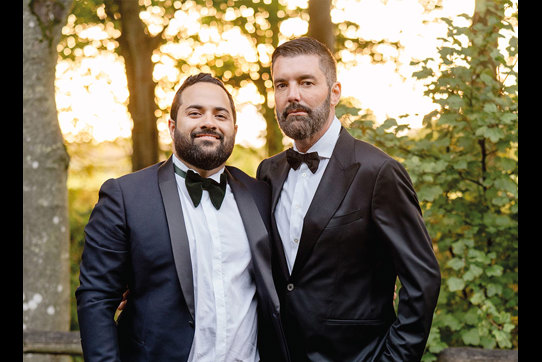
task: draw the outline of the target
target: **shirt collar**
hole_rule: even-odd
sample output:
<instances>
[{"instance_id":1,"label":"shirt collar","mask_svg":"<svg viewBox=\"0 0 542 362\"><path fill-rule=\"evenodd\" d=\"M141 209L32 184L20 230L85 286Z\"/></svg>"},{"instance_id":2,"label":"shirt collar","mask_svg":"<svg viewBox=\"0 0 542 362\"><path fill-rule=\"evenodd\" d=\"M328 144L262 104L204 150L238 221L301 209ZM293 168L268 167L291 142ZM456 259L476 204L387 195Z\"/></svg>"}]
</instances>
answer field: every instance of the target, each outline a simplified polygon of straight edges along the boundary
<instances>
[{"instance_id":1,"label":"shirt collar","mask_svg":"<svg viewBox=\"0 0 542 362\"><path fill-rule=\"evenodd\" d=\"M190 168L183 162L174 154L173 154L172 158L175 165L185 172L187 172L187 170L191 170L194 172L200 174L195 170L191 168ZM220 182L220 175L224 172L225 168L223 166L219 171L208 177L218 182Z\"/></svg>"},{"instance_id":2,"label":"shirt collar","mask_svg":"<svg viewBox=\"0 0 542 362\"><path fill-rule=\"evenodd\" d=\"M327 158L331 158L332 153L336 143L339 137L341 126L340 120L335 116L329 128L319 140L313 145L309 149L306 153L313 152L318 152L319 157ZM294 143L293 149L299 152Z\"/></svg>"}]
</instances>

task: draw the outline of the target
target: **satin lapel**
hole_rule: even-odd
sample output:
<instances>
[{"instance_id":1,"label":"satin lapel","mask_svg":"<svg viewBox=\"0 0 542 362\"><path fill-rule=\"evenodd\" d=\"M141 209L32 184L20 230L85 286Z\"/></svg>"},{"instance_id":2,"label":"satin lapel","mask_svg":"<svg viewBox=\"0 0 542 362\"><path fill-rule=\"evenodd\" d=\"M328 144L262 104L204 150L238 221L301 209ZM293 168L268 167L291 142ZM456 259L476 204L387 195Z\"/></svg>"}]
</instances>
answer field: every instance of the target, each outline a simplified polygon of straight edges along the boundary
<instances>
[{"instance_id":1,"label":"satin lapel","mask_svg":"<svg viewBox=\"0 0 542 362\"><path fill-rule=\"evenodd\" d=\"M249 191L244 184L234 177L226 167L225 171L240 214L248 238L251 251L253 264L256 273L259 273L267 290L270 295L277 310L279 307L278 297L276 293L272 277L271 264L271 243L264 223L261 218L260 213Z\"/></svg>"},{"instance_id":2,"label":"satin lapel","mask_svg":"<svg viewBox=\"0 0 542 362\"><path fill-rule=\"evenodd\" d=\"M360 165L353 160L354 150L354 140L343 127L341 130L340 135L334 150L305 217L299 247L294 265L292 271L292 279L300 271L308 259L313 249L315 244L323 230L343 200Z\"/></svg>"},{"instance_id":3,"label":"satin lapel","mask_svg":"<svg viewBox=\"0 0 542 362\"><path fill-rule=\"evenodd\" d=\"M288 175L290 168L286 160L285 153L283 153L283 157L275 161L271 167L270 172L272 175L271 179L272 187L272 213L274 213L276 206L282 190L282 187Z\"/></svg>"},{"instance_id":4,"label":"satin lapel","mask_svg":"<svg viewBox=\"0 0 542 362\"><path fill-rule=\"evenodd\" d=\"M191 261L189 243L185 225L184 218L173 168L173 162L171 156L158 170L159 185L166 214L175 265L178 277L185 300L193 319L195 316L194 292L192 266Z\"/></svg>"},{"instance_id":5,"label":"satin lapel","mask_svg":"<svg viewBox=\"0 0 542 362\"><path fill-rule=\"evenodd\" d=\"M283 157L275 161L270 170L272 189L272 199L271 222L274 236L273 241L275 244L275 250L277 251L280 268L285 279L288 280L290 275L287 264L283 246L274 215L275 211L282 189L284 183L288 175L290 168L286 160L285 153L283 153Z\"/></svg>"}]
</instances>

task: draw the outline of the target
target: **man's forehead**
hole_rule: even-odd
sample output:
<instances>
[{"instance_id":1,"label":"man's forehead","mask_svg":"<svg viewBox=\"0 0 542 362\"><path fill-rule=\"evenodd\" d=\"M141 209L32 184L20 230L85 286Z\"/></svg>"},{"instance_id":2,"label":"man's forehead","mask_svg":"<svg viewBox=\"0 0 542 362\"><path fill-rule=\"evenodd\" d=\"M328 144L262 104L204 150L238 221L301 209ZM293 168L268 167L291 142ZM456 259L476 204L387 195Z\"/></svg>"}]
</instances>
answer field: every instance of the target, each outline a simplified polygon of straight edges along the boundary
<instances>
[{"instance_id":1,"label":"man's forehead","mask_svg":"<svg viewBox=\"0 0 542 362\"><path fill-rule=\"evenodd\" d=\"M227 106L228 110L230 108L229 103L229 99L225 91L219 86L215 84L207 82L199 82L186 88L181 95L182 99L182 104L186 107L191 103L195 101L201 105L218 105Z\"/></svg>"},{"instance_id":2,"label":"man's forehead","mask_svg":"<svg viewBox=\"0 0 542 362\"><path fill-rule=\"evenodd\" d=\"M299 54L301 55L285 56L280 56L276 58L273 64L273 79L286 76L293 76L297 77L310 75L315 76L325 76L320 65L320 57L315 54Z\"/></svg>"}]
</instances>

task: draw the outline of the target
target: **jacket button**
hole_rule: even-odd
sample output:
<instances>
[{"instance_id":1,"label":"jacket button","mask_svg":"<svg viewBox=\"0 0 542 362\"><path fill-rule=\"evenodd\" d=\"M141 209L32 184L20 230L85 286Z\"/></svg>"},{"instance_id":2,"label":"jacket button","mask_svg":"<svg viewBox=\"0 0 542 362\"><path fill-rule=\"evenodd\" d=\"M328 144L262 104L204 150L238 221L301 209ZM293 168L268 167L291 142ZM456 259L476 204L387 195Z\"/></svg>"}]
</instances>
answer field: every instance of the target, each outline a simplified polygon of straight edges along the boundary
<instances>
[{"instance_id":1,"label":"jacket button","mask_svg":"<svg viewBox=\"0 0 542 362\"><path fill-rule=\"evenodd\" d=\"M193 328L194 328L194 321L190 320L189 322L188 320L188 324Z\"/></svg>"},{"instance_id":2,"label":"jacket button","mask_svg":"<svg viewBox=\"0 0 542 362\"><path fill-rule=\"evenodd\" d=\"M292 291L294 289L294 285L291 283L289 283L286 288L287 288L288 291Z\"/></svg>"}]
</instances>

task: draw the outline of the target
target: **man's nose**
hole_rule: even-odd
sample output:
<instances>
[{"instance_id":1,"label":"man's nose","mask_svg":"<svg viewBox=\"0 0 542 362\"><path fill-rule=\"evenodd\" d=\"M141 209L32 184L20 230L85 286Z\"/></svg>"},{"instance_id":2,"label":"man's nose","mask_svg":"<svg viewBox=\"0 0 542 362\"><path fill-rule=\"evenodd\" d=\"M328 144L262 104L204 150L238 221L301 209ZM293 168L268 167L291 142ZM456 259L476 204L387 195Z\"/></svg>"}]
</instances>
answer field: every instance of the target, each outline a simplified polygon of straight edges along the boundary
<instances>
[{"instance_id":1,"label":"man's nose","mask_svg":"<svg viewBox=\"0 0 542 362\"><path fill-rule=\"evenodd\" d=\"M201 121L200 127L206 129L217 129L216 120L212 112L205 112L202 118L202 123Z\"/></svg>"},{"instance_id":2,"label":"man's nose","mask_svg":"<svg viewBox=\"0 0 542 362\"><path fill-rule=\"evenodd\" d=\"M298 84L293 84L288 87L288 102L292 103L293 102L299 102L300 100L300 96L299 87L296 85Z\"/></svg>"}]
</instances>

